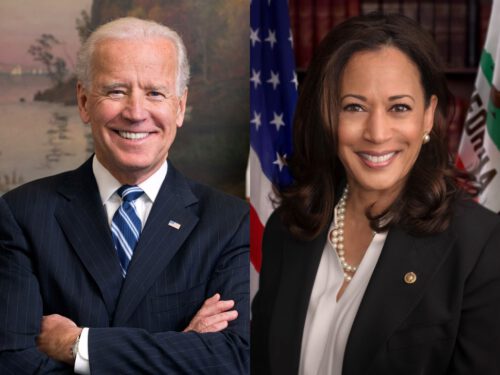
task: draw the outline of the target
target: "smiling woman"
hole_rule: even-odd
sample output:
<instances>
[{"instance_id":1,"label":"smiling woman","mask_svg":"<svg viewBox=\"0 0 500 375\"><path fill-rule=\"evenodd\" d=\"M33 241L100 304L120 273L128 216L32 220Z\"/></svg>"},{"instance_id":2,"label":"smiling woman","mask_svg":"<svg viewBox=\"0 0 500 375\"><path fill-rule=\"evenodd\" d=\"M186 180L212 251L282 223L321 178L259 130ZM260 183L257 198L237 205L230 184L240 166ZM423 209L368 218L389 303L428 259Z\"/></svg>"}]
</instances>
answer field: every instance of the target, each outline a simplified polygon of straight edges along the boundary
<instances>
[{"instance_id":1,"label":"smiling woman","mask_svg":"<svg viewBox=\"0 0 500 375\"><path fill-rule=\"evenodd\" d=\"M430 133L433 126L434 115L438 98L433 94L429 103L425 103L425 96L419 78L418 68L405 54L395 47L388 46L372 51L364 51L355 53L345 68L340 87L340 110L338 124L338 155L346 172L347 180L353 193L371 195L371 201L376 203L375 210L383 203L394 200L402 188L406 179L420 152L424 136Z\"/></svg>"},{"instance_id":2,"label":"smiling woman","mask_svg":"<svg viewBox=\"0 0 500 375\"><path fill-rule=\"evenodd\" d=\"M500 251L500 218L468 199L457 182L457 174L448 156L445 135L449 96L441 64L432 38L413 21L403 16L372 14L350 19L332 30L322 42L310 66L298 100L294 121L294 153L289 163L294 179L292 186L278 193L279 207L267 222L263 240L263 258L258 292L252 306L252 370L255 374L348 375L377 374L497 374L496 359L500 354Z\"/></svg>"},{"instance_id":3,"label":"smiling woman","mask_svg":"<svg viewBox=\"0 0 500 375\"><path fill-rule=\"evenodd\" d=\"M331 31L325 38L309 69L296 110L294 126L294 155L289 164L293 171L296 183L292 188L280 194L283 219L295 235L305 238L313 238L330 223L334 205L346 182L357 184L366 179L383 181L389 190L368 199L373 205L365 206L360 216L369 208L370 225L379 230L389 223L401 225L413 233L430 233L442 230L448 223L450 212L449 207L455 192L454 168L450 165L446 147L446 119L448 115L450 98L441 62L432 38L413 22L406 26L407 19L395 17L383 18L356 18ZM389 168L379 168L375 174L372 169L365 169L353 182L352 175L355 164L343 162L350 155L345 152L348 146L339 139L353 132L353 127L362 128L364 143L360 149L356 149L356 158L372 162L394 151ZM400 153L391 149L399 141L394 132L408 132L418 130L417 141L408 153ZM386 182L387 172L393 172L399 165L399 175ZM294 199L296 194L305 194L310 200ZM422 194L421 185L428 186L427 194ZM317 173L327 170L331 173ZM422 146L426 152L420 152Z\"/></svg>"}]
</instances>

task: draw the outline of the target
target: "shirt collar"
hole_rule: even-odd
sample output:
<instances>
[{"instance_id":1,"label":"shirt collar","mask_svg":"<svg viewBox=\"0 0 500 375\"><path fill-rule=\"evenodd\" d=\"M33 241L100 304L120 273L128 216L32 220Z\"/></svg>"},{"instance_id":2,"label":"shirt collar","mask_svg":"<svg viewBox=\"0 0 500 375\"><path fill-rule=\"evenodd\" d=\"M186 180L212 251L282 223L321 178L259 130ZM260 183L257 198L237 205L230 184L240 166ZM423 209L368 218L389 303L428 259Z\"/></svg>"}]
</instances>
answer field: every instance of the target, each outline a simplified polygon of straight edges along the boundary
<instances>
[{"instance_id":1,"label":"shirt collar","mask_svg":"<svg viewBox=\"0 0 500 375\"><path fill-rule=\"evenodd\" d=\"M93 172L97 183L100 196L103 204L109 201L118 188L123 185L99 162L99 161L95 155L94 155L92 163ZM162 184L167 174L168 168L167 160L165 161L156 172L147 179L138 185L145 193L146 196L153 202L154 202L158 194Z\"/></svg>"}]
</instances>

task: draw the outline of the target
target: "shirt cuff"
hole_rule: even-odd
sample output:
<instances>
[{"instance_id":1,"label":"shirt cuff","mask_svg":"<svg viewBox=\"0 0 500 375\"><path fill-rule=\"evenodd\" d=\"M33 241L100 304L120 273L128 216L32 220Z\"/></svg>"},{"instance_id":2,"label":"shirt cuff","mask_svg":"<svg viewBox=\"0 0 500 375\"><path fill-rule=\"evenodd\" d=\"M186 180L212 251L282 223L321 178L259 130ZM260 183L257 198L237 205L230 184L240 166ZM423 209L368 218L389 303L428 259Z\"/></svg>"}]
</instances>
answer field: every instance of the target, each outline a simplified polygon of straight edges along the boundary
<instances>
[{"instance_id":1,"label":"shirt cuff","mask_svg":"<svg viewBox=\"0 0 500 375\"><path fill-rule=\"evenodd\" d=\"M79 343L78 343L76 359L75 358L74 372L77 374L90 375L90 368L88 350L88 336L89 328L83 328L83 329L80 335Z\"/></svg>"}]
</instances>

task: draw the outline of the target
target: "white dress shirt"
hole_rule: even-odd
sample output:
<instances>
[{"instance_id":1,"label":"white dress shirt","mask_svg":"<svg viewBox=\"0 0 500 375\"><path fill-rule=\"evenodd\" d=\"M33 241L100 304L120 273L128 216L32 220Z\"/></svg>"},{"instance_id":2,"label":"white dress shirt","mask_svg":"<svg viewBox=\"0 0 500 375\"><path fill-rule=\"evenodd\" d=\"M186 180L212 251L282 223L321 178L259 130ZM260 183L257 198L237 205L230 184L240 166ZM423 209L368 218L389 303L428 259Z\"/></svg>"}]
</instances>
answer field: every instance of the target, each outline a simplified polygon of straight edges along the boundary
<instances>
[{"instance_id":1,"label":"white dress shirt","mask_svg":"<svg viewBox=\"0 0 500 375\"><path fill-rule=\"evenodd\" d=\"M121 204L121 199L116 192L122 185L119 181L115 179L112 175L98 160L94 155L92 166L102 203L105 208L110 228L114 214ZM141 220L143 229L155 200L168 171L168 165L166 161L150 178L137 185L145 192L134 203L138 216ZM80 337L74 368L75 373L89 375L90 373L90 367L88 351L88 334L89 328L83 328Z\"/></svg>"},{"instance_id":2,"label":"white dress shirt","mask_svg":"<svg viewBox=\"0 0 500 375\"><path fill-rule=\"evenodd\" d=\"M356 272L337 302L337 295L344 281L344 273L337 253L328 240L325 244L309 302L302 341L299 375L341 375L345 349L351 328L367 286L380 255L388 232L386 232L375 234Z\"/></svg>"}]
</instances>

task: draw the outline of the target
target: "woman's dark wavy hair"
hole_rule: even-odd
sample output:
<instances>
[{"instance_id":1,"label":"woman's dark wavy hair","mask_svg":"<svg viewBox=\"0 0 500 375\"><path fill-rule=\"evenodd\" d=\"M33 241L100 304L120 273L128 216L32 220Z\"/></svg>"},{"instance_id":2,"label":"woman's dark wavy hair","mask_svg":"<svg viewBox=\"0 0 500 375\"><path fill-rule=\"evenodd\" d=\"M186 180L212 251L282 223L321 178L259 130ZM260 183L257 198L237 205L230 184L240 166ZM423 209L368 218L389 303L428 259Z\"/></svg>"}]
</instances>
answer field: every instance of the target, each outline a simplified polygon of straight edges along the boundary
<instances>
[{"instance_id":1,"label":"woman's dark wavy hair","mask_svg":"<svg viewBox=\"0 0 500 375\"><path fill-rule=\"evenodd\" d=\"M438 98L433 128L430 134L430 141L423 145L419 155L400 194L389 208L378 216L372 216L369 209L367 213L372 229L381 231L396 225L411 233L420 235L441 232L448 227L451 215L451 204L457 197L456 172L450 161L447 149L446 128L451 95L447 87L442 65L433 38L414 21L402 15L370 14L349 19L329 32L318 48L303 83L295 112L293 135L294 152L289 164L295 182L288 188L278 192L282 220L294 236L301 239L311 239L320 234L331 222L334 208L346 179L344 168L337 155L337 133L341 77L348 61L356 52L377 50L385 46L394 47L406 54L418 69L427 107L433 94Z\"/></svg>"}]
</instances>

